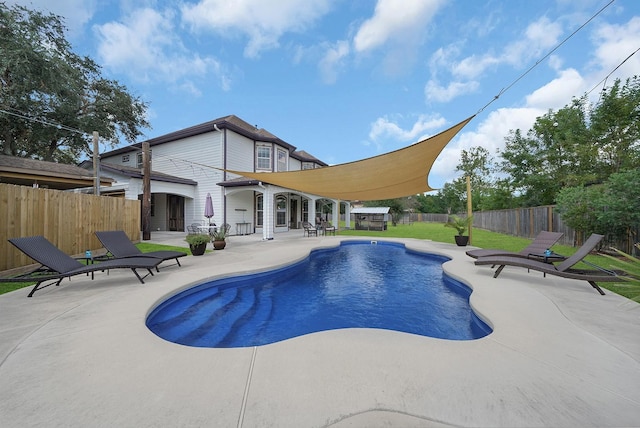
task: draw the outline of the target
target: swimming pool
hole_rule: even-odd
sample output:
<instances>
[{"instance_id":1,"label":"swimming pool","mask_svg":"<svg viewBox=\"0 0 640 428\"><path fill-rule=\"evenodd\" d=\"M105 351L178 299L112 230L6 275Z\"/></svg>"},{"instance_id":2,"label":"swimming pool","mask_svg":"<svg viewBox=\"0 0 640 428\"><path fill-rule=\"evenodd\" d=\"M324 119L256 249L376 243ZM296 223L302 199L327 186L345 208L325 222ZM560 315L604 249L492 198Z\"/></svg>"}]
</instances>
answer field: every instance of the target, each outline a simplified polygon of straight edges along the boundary
<instances>
[{"instance_id":1,"label":"swimming pool","mask_svg":"<svg viewBox=\"0 0 640 428\"><path fill-rule=\"evenodd\" d=\"M308 258L293 265L263 273L237 276L204 283L171 297L156 307L147 317L147 327L157 335L169 341L189 346L226 348L263 345L319 331L346 328L373 328L393 330L437 338L456 340L470 340L484 337L492 330L475 315L469 305L470 288L445 275L441 269L446 257L407 250L403 244L375 241L344 241L336 248L313 250Z\"/></svg>"}]
</instances>

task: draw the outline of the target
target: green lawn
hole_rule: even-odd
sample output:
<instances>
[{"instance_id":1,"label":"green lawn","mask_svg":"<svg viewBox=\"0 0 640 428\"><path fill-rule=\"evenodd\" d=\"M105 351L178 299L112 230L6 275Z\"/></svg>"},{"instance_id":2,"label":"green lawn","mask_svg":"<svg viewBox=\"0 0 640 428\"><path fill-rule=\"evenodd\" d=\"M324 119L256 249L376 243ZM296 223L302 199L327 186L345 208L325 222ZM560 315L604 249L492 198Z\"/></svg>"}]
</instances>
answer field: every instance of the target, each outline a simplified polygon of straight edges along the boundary
<instances>
[{"instance_id":1,"label":"green lawn","mask_svg":"<svg viewBox=\"0 0 640 428\"><path fill-rule=\"evenodd\" d=\"M371 231L339 230L338 235L346 236L415 238L424 239L454 244L455 229L446 228L440 223L417 223L409 224L400 224L396 226L391 226L385 231ZM531 242L529 239L516 237L484 230L474 229L472 233L472 245L481 248L498 248L513 251L519 251L527 246ZM636 283L610 283L600 284L602 287L640 303L640 284ZM619 264L603 256L589 255L586 260L599 266L611 269L620 269ZM136 245L144 252L163 250L187 251L184 247L167 246L144 242ZM30 285L27 283L0 283L0 294L15 290ZM572 255L577 248L556 244L553 248L555 252L565 255Z\"/></svg>"}]
</instances>

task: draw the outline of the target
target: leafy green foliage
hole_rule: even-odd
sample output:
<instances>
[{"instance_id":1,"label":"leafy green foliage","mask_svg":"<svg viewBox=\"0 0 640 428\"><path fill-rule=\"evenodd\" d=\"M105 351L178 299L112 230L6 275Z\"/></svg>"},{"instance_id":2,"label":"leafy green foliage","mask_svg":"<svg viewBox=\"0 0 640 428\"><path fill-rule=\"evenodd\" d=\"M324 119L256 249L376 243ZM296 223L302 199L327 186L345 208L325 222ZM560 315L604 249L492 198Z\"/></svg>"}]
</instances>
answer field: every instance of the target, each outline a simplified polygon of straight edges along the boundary
<instances>
[{"instance_id":1,"label":"leafy green foliage","mask_svg":"<svg viewBox=\"0 0 640 428\"><path fill-rule=\"evenodd\" d=\"M612 174L603 184L586 187L581 186L562 189L558 194L557 200L559 213L568 226L586 235L594 232L604 234L614 239L624 238L630 230L640 224L640 170L631 170L625 172Z\"/></svg>"},{"instance_id":2,"label":"leafy green foliage","mask_svg":"<svg viewBox=\"0 0 640 428\"><path fill-rule=\"evenodd\" d=\"M9 112L0 115L0 150L3 154L66 163L76 163L83 153L92 153L92 134L96 130L103 141L108 141L112 147L119 143L120 136L133 143L142 133L140 129L149 127L146 117L147 104L129 94L126 88L115 81L102 78L99 66L92 59L75 54L64 36L65 28L61 17L52 14L48 15L17 5L10 8L4 3L0 3L0 108Z\"/></svg>"}]
</instances>

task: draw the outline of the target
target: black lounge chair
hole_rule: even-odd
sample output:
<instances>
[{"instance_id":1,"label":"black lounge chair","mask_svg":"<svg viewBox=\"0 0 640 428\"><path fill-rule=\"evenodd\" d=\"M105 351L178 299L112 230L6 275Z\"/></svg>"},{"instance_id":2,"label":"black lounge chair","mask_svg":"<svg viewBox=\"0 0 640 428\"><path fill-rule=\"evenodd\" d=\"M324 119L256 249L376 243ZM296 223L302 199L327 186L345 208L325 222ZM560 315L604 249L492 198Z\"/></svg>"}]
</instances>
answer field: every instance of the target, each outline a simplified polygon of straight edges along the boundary
<instances>
[{"instance_id":1,"label":"black lounge chair","mask_svg":"<svg viewBox=\"0 0 640 428\"><path fill-rule=\"evenodd\" d=\"M493 256L507 256L524 257L526 258L532 255L542 255L546 250L550 248L562 237L563 233L557 232L541 231L527 247L518 252L513 252L505 250L495 249L476 249L467 251L466 254L471 257L476 259L482 257Z\"/></svg>"},{"instance_id":2,"label":"black lounge chair","mask_svg":"<svg viewBox=\"0 0 640 428\"><path fill-rule=\"evenodd\" d=\"M175 259L178 266L181 266L178 258L187 256L187 252L173 251L156 251L144 253L138 249L128 237L124 231L118 230L116 231L103 231L95 232L97 237L110 255L117 259L136 257L145 257L158 259L162 262L168 260ZM158 270L158 265L155 269Z\"/></svg>"},{"instance_id":3,"label":"black lounge chair","mask_svg":"<svg viewBox=\"0 0 640 428\"><path fill-rule=\"evenodd\" d=\"M623 281L617 272L611 271L591 264L583 260L598 244L602 239L604 235L592 234L583 245L579 248L577 252L557 265L523 257L501 255L480 257L475 262L476 265L495 265L499 266L494 273L494 278L498 277L505 266L512 266L521 267L541 272L545 275L548 274L570 279L585 280L602 295L606 293L595 283L600 282L619 282ZM582 262L592 266L597 269L573 269L571 268L580 262Z\"/></svg>"},{"instance_id":4,"label":"black lounge chair","mask_svg":"<svg viewBox=\"0 0 640 428\"><path fill-rule=\"evenodd\" d=\"M141 283L145 283L143 279L150 274L153 275L152 270L162 261L159 259L139 257L123 259L112 259L97 263L85 265L60 250L43 236L34 236L30 237L12 238L9 242L42 266L31 272L13 277L0 278L0 282L36 282L36 284L28 295L29 298L38 290L54 284L58 286L64 278L82 274L92 273L109 269L124 268L131 269ZM146 269L149 273L141 277L135 269ZM54 281L47 284L40 285L47 281Z\"/></svg>"}]
</instances>

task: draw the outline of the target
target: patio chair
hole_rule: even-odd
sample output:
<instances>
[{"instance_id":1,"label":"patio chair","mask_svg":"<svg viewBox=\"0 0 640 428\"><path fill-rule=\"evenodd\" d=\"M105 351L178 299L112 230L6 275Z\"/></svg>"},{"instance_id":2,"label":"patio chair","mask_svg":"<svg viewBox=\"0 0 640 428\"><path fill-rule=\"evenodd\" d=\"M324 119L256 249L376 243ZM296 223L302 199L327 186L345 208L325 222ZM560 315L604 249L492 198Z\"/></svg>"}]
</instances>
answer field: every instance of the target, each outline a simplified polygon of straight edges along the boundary
<instances>
[{"instance_id":1,"label":"patio chair","mask_svg":"<svg viewBox=\"0 0 640 428\"><path fill-rule=\"evenodd\" d=\"M467 251L466 254L471 257L476 259L480 257L495 256L502 256L529 257L530 255L543 254L546 250L550 248L562 237L563 233L557 232L541 231L527 247L518 252L496 249L476 249Z\"/></svg>"},{"instance_id":2,"label":"patio chair","mask_svg":"<svg viewBox=\"0 0 640 428\"><path fill-rule=\"evenodd\" d=\"M156 258L163 262L167 260L175 259L177 265L181 266L178 258L187 256L187 252L173 251L154 251L145 253L139 250L128 237L124 231L120 230L114 231L102 231L94 232L104 247L113 258L118 259L134 257L143 257ZM160 270L156 264L156 270Z\"/></svg>"},{"instance_id":3,"label":"patio chair","mask_svg":"<svg viewBox=\"0 0 640 428\"><path fill-rule=\"evenodd\" d=\"M602 239L604 235L592 234L582 246L572 256L568 257L562 262L557 265L537 260L521 257L511 255L507 256L501 255L480 257L475 262L476 265L495 265L499 266L494 273L494 278L497 278L505 266L512 266L521 267L541 272L546 276L547 274L571 279L585 280L602 295L606 294L597 284L597 282L620 282L625 280L620 277L621 273L605 269L583 260L598 244ZM596 268L594 269L573 269L572 267L580 262L582 262Z\"/></svg>"},{"instance_id":4,"label":"patio chair","mask_svg":"<svg viewBox=\"0 0 640 428\"><path fill-rule=\"evenodd\" d=\"M66 254L42 236L25 237L8 239L10 243L31 258L41 264L37 269L14 277L0 278L0 282L37 282L27 297L31 297L36 291L54 284L58 286L64 278L69 278L76 275L91 273L93 278L93 272L121 268L131 269L142 284L147 275L153 275L152 269L160 263L161 259L145 257L134 257L123 259L110 259L102 262L86 265ZM136 269L146 269L149 273L141 277ZM44 285L41 284L48 281L53 281Z\"/></svg>"},{"instance_id":5,"label":"patio chair","mask_svg":"<svg viewBox=\"0 0 640 428\"><path fill-rule=\"evenodd\" d=\"M322 227L323 233L325 236L329 234L333 234L335 237L336 231L336 227L331 224L331 222L325 221L322 223Z\"/></svg>"},{"instance_id":6,"label":"patio chair","mask_svg":"<svg viewBox=\"0 0 640 428\"><path fill-rule=\"evenodd\" d=\"M312 235L317 237L318 235L318 229L310 224L309 222L303 222L303 230L304 228L303 236L308 236L308 237L312 236Z\"/></svg>"},{"instance_id":7,"label":"patio chair","mask_svg":"<svg viewBox=\"0 0 640 428\"><path fill-rule=\"evenodd\" d=\"M200 229L198 228L202 225L199 223L192 223L192 224L187 226L187 230L188 234L196 234L200 233Z\"/></svg>"}]
</instances>

